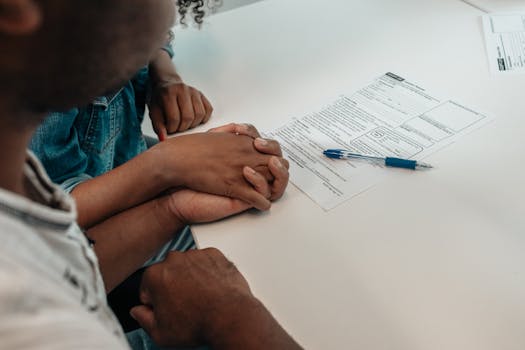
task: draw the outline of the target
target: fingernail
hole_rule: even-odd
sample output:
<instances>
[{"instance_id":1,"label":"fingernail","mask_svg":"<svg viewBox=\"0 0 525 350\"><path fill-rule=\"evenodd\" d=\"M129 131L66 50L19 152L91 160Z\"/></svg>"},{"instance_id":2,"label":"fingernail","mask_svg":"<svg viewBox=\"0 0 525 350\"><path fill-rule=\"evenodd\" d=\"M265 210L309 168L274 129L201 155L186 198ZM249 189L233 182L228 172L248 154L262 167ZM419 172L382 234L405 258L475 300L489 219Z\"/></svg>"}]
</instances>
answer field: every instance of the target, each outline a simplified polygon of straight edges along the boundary
<instances>
[{"instance_id":1,"label":"fingernail","mask_svg":"<svg viewBox=\"0 0 525 350\"><path fill-rule=\"evenodd\" d=\"M279 168L280 170L284 170L285 168L285 167L281 161L277 158L272 158L272 160L271 160L275 166Z\"/></svg>"},{"instance_id":2,"label":"fingernail","mask_svg":"<svg viewBox=\"0 0 525 350\"><path fill-rule=\"evenodd\" d=\"M258 138L254 141L256 142L261 146L266 146L268 145L268 141L262 138Z\"/></svg>"},{"instance_id":3,"label":"fingernail","mask_svg":"<svg viewBox=\"0 0 525 350\"><path fill-rule=\"evenodd\" d=\"M247 166L246 169L251 175L255 175L256 173L256 171L250 167Z\"/></svg>"}]
</instances>

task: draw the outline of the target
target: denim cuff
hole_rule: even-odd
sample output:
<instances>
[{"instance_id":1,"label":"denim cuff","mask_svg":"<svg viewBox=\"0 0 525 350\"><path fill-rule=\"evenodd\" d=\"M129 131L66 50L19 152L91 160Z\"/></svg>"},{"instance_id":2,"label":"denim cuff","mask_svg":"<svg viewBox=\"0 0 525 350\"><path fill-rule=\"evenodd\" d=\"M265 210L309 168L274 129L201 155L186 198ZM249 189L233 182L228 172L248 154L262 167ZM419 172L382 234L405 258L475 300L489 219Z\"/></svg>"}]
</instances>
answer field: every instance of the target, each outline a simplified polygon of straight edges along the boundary
<instances>
[{"instance_id":1,"label":"denim cuff","mask_svg":"<svg viewBox=\"0 0 525 350\"><path fill-rule=\"evenodd\" d=\"M93 178L90 175L86 174L81 174L77 176L66 180L60 184L60 186L65 192L69 194L73 191L75 187L84 182Z\"/></svg>"},{"instance_id":2,"label":"denim cuff","mask_svg":"<svg viewBox=\"0 0 525 350\"><path fill-rule=\"evenodd\" d=\"M175 55L172 45L169 43L168 43L160 49L165 50L163 51L167 52L171 59L173 59Z\"/></svg>"}]
</instances>

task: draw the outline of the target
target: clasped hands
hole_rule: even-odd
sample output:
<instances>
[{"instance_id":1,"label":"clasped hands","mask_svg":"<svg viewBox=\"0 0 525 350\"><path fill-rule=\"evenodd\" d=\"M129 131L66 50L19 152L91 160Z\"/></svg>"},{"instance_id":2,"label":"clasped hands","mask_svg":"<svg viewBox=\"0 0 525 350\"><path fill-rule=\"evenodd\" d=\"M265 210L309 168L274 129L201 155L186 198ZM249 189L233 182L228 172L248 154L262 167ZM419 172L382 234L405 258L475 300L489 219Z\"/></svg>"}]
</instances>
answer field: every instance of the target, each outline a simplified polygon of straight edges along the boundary
<instances>
[{"instance_id":1,"label":"clasped hands","mask_svg":"<svg viewBox=\"0 0 525 350\"><path fill-rule=\"evenodd\" d=\"M149 151L160 153L163 160L162 164L166 168L161 172L167 176L163 181L173 184L167 202L170 212L184 224L211 222L253 208L267 211L271 206L271 202L282 197L289 180L289 163L283 158L281 149L277 141L263 139L253 125L232 123L202 133L179 136L160 143Z\"/></svg>"}]
</instances>

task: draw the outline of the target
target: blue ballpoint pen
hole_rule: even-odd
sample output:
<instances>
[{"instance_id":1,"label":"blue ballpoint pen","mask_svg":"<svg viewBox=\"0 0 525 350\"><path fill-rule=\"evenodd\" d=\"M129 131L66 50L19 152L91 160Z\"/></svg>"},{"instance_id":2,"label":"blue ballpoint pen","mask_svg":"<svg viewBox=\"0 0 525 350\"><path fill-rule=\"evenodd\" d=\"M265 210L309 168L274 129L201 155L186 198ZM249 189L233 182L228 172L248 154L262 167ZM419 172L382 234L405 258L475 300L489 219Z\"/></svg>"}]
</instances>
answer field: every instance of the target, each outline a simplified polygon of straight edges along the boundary
<instances>
[{"instance_id":1,"label":"blue ballpoint pen","mask_svg":"<svg viewBox=\"0 0 525 350\"><path fill-rule=\"evenodd\" d=\"M403 168L415 170L418 169L427 169L434 168L429 164L412 160L390 157L379 157L359 154L353 153L349 151L340 149L328 149L322 153L329 158L336 159L359 159L384 162L385 165L391 167Z\"/></svg>"}]
</instances>

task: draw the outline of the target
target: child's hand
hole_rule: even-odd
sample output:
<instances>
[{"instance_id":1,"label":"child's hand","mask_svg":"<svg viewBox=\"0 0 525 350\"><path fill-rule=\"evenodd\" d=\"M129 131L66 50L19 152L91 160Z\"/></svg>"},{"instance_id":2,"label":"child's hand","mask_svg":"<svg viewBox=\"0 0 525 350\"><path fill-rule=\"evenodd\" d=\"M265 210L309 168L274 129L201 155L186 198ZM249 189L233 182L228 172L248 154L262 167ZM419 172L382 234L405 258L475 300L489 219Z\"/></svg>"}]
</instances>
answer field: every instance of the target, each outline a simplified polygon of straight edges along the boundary
<instances>
[{"instance_id":1,"label":"child's hand","mask_svg":"<svg viewBox=\"0 0 525 350\"><path fill-rule=\"evenodd\" d=\"M208 100L199 90L187 85L181 81L174 80L160 84L153 88L151 100L149 105L150 117L152 121L153 128L158 136L160 141L164 141L169 134L188 130L208 121L210 119L213 109L212 105Z\"/></svg>"},{"instance_id":2,"label":"child's hand","mask_svg":"<svg viewBox=\"0 0 525 350\"><path fill-rule=\"evenodd\" d=\"M203 192L239 199L260 210L268 210L271 204L270 200L274 195L274 187L278 188L278 192L283 192L288 179L287 162L280 157L261 153L256 150L253 139L249 137L230 133L201 133L197 134L179 136L158 144L148 151L151 156L158 159L153 161L160 166L164 176L163 180L167 187L180 186ZM265 185L272 184L263 188L258 179L263 179Z\"/></svg>"},{"instance_id":3,"label":"child's hand","mask_svg":"<svg viewBox=\"0 0 525 350\"><path fill-rule=\"evenodd\" d=\"M184 131L197 126L208 121L213 111L213 107L206 97L198 90L190 86L186 85L176 71L175 66L168 54L164 50L160 50L157 56L150 64L150 74L152 89L149 105L148 104L153 127L160 141L164 141L168 134Z\"/></svg>"}]
</instances>

